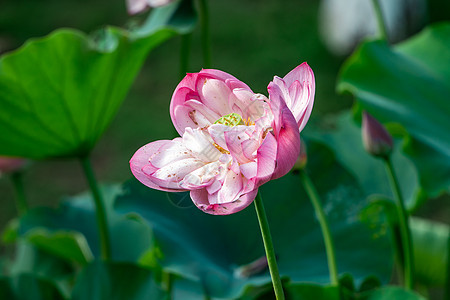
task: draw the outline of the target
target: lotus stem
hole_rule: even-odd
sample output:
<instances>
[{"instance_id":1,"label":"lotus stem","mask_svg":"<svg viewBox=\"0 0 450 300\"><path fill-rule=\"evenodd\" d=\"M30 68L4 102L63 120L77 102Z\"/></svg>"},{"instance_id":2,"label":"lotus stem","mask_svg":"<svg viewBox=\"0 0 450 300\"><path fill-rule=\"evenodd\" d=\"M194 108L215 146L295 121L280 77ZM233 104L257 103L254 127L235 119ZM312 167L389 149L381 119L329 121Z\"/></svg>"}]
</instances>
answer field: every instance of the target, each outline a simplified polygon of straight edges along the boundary
<instances>
[{"instance_id":1,"label":"lotus stem","mask_svg":"<svg viewBox=\"0 0 450 300\"><path fill-rule=\"evenodd\" d=\"M403 250L404 284L406 289L413 290L414 286L414 269L412 244L411 233L408 224L408 215L405 208L403 198L393 166L390 157L383 158L384 159L387 172L389 179L393 192L396 203L397 212L399 223L401 239L401 249Z\"/></svg>"},{"instance_id":2,"label":"lotus stem","mask_svg":"<svg viewBox=\"0 0 450 300\"><path fill-rule=\"evenodd\" d=\"M181 36L180 59L180 80L181 80L185 77L187 72L188 72L189 66L190 47L192 34L191 33L187 33L182 35Z\"/></svg>"},{"instance_id":3,"label":"lotus stem","mask_svg":"<svg viewBox=\"0 0 450 300\"><path fill-rule=\"evenodd\" d=\"M285 299L281 281L276 260L272 239L268 222L263 203L262 198L259 191L254 201L255 206L263 241L270 273L274 289L275 295L277 300L283 300Z\"/></svg>"},{"instance_id":4,"label":"lotus stem","mask_svg":"<svg viewBox=\"0 0 450 300\"><path fill-rule=\"evenodd\" d=\"M15 193L16 206L19 217L20 216L24 214L28 211L28 203L27 203L24 189L23 178L23 173L20 171L16 171L11 174L11 179L14 187Z\"/></svg>"},{"instance_id":5,"label":"lotus stem","mask_svg":"<svg viewBox=\"0 0 450 300\"><path fill-rule=\"evenodd\" d=\"M302 183L312 203L318 220L320 225L325 246L327 258L330 280L331 284L337 286L339 285L339 281L336 261L334 245L333 241L329 227L328 221L326 216L318 193L310 178L306 173L305 170L301 170L300 175Z\"/></svg>"},{"instance_id":6,"label":"lotus stem","mask_svg":"<svg viewBox=\"0 0 450 300\"><path fill-rule=\"evenodd\" d=\"M375 14L376 16L378 28L378 31L381 38L387 41L388 39L388 35L386 26L381 8L379 0L372 0L373 5Z\"/></svg>"},{"instance_id":7,"label":"lotus stem","mask_svg":"<svg viewBox=\"0 0 450 300\"><path fill-rule=\"evenodd\" d=\"M204 68L211 68L211 44L210 37L209 20L209 16L207 0L199 0L200 28L201 26L201 41L203 54L203 58Z\"/></svg>"},{"instance_id":8,"label":"lotus stem","mask_svg":"<svg viewBox=\"0 0 450 300\"><path fill-rule=\"evenodd\" d=\"M88 156L80 157L80 161L87 180L90 187L95 204L96 210L96 214L97 224L99 231L101 250L101 255L102 259L107 261L111 259L111 253L109 232L105 204L92 168L92 166Z\"/></svg>"}]
</instances>

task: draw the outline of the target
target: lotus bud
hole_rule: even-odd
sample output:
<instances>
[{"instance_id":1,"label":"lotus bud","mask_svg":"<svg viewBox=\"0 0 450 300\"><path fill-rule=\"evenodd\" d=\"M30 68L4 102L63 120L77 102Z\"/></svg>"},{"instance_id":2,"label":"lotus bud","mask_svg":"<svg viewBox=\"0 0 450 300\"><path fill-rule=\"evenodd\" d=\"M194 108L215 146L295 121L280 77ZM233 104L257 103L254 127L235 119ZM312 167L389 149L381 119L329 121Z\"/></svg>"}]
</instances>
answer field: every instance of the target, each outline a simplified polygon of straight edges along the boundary
<instances>
[{"instance_id":1,"label":"lotus bud","mask_svg":"<svg viewBox=\"0 0 450 300\"><path fill-rule=\"evenodd\" d=\"M363 112L362 129L362 137L364 146L367 152L374 156L381 157L387 157L391 152L393 148L393 141L391 136L386 130L383 125L374 118L369 114L367 112Z\"/></svg>"}]
</instances>

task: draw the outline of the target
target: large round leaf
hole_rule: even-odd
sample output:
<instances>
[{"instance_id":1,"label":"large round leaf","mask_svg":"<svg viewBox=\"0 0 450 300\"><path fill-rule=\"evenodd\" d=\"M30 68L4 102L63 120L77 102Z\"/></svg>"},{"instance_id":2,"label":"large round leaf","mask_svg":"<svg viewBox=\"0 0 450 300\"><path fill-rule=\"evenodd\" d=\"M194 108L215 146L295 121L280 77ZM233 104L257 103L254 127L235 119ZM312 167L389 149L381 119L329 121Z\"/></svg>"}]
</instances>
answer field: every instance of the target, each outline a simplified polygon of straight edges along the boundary
<instances>
[{"instance_id":1,"label":"large round leaf","mask_svg":"<svg viewBox=\"0 0 450 300\"><path fill-rule=\"evenodd\" d=\"M389 47L384 41L371 41L363 43L355 53L351 56L342 69L338 87L338 91L348 91L355 95L360 106L382 122L388 122L399 124L401 133L406 136L404 147L406 154L410 156L418 170L421 190L426 196L435 196L444 191L449 191L450 183L450 107L449 103L450 85L450 23L443 23L432 26L409 40L393 47Z\"/></svg>"},{"instance_id":2,"label":"large round leaf","mask_svg":"<svg viewBox=\"0 0 450 300\"><path fill-rule=\"evenodd\" d=\"M264 256L264 250L255 212L252 206L239 213L228 216L214 216L205 214L193 206L187 194L169 194L149 189L134 180L125 187L126 194L116 200L116 208L123 212L138 212L151 224L163 257L160 263L169 271L203 285L205 292L214 297L234 298L241 294L246 287L263 285L271 282L267 268L251 268L253 262ZM330 150L318 144L310 144L309 148L310 152L310 173L324 201L336 247L339 273L351 273L358 284L368 275L376 275L385 282L390 278L392 264L391 250L387 237L382 235L374 235L372 230L359 222L358 214L361 207L365 205L362 194L353 177L336 163ZM330 281L322 236L310 202L302 189L299 176L293 174L289 174L282 178L264 185L261 190L269 220L281 275L285 278L289 277L293 282L309 282L326 283Z\"/></svg>"},{"instance_id":3,"label":"large round leaf","mask_svg":"<svg viewBox=\"0 0 450 300\"><path fill-rule=\"evenodd\" d=\"M53 157L83 156L91 150L114 116L127 93L148 52L175 33L174 29L158 28L145 35L134 34L117 28L109 27L89 36L76 30L64 29L58 30L43 38L30 41L16 51L3 55L0 59L0 133L0 154L38 159Z\"/></svg>"}]
</instances>

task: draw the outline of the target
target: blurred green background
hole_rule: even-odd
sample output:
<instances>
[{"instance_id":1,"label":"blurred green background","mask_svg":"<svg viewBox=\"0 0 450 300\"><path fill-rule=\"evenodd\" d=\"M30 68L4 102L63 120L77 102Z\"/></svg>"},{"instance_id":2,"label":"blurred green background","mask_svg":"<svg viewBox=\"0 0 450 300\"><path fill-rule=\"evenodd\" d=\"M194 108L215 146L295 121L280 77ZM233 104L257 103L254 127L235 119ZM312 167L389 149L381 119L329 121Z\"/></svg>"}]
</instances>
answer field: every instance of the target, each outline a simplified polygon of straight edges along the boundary
<instances>
[{"instance_id":1,"label":"blurred green background","mask_svg":"<svg viewBox=\"0 0 450 300\"><path fill-rule=\"evenodd\" d=\"M319 1L296 0L284 1L244 1L230 0L226 1L209 1L213 63L213 67L230 73L246 83L256 92L267 94L267 85L274 75L283 76L303 61L307 61L314 71L316 78L316 96L312 119L323 121L329 115L351 107L352 97L335 94L335 86L338 70L345 58L332 55L325 47L319 35L318 22ZM116 118L98 144L92 156L98 179L109 182L123 182L131 177L128 162L135 151L144 144L157 139L170 139L176 136L169 115L169 104L172 93L179 81L179 60L180 38L176 37L163 44L151 53ZM89 33L105 25L125 26L130 19L126 12L125 1L85 0L68 0L64 1L50 0L3 0L0 4L0 52L4 53L20 46L26 39L43 36L60 27L72 27ZM62 195L72 195L87 189L78 161L54 161L32 162L25 176L27 197L31 206L44 205L56 206ZM11 185L7 177L1 177L0 182L0 229L16 215ZM450 2L446 0L429 0L427 23L450 19ZM429 202L416 214L448 222L448 209L442 209L443 198ZM202 56L200 46L200 34L197 27L192 38L189 72L198 72L202 67Z\"/></svg>"}]
</instances>

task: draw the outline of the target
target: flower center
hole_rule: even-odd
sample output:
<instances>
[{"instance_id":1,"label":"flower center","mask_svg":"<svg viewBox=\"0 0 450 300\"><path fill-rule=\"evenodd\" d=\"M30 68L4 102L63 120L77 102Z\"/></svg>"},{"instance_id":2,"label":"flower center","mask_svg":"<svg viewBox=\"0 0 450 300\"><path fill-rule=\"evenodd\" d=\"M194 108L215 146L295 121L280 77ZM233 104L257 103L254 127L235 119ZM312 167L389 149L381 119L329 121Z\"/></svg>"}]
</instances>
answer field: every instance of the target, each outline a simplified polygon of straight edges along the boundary
<instances>
[{"instance_id":1,"label":"flower center","mask_svg":"<svg viewBox=\"0 0 450 300\"><path fill-rule=\"evenodd\" d=\"M235 113L230 113L230 114L223 116L213 123L216 124L220 124L232 127L239 125L245 125L245 124L242 118L239 114Z\"/></svg>"}]
</instances>

